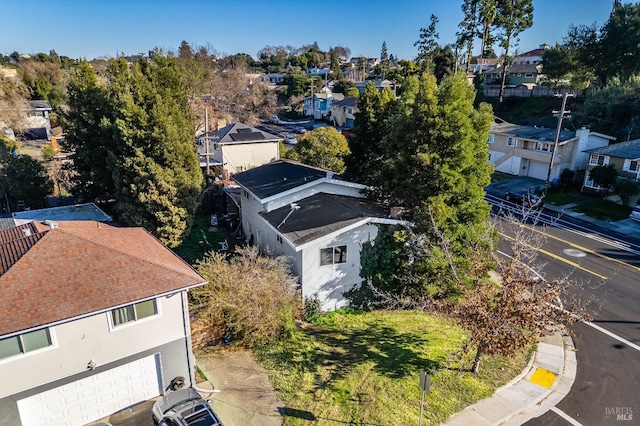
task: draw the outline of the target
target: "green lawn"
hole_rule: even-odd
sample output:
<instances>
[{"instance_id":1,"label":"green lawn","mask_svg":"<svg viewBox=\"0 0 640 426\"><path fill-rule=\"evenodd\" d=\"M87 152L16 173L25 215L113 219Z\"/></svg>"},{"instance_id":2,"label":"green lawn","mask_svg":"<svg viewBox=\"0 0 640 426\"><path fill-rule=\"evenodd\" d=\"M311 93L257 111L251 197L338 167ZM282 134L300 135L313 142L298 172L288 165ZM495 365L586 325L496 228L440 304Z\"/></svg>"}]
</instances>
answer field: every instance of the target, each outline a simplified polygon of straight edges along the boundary
<instances>
[{"instance_id":1,"label":"green lawn","mask_svg":"<svg viewBox=\"0 0 640 426\"><path fill-rule=\"evenodd\" d=\"M558 192L552 191L547 193L545 197L545 203L553 205L560 206L568 204L580 202L592 199L584 194L573 192Z\"/></svg>"},{"instance_id":2,"label":"green lawn","mask_svg":"<svg viewBox=\"0 0 640 426\"><path fill-rule=\"evenodd\" d=\"M476 401L492 394L494 390L520 373L526 364L528 354L521 353L513 360L500 357L487 357L482 361L480 373L476 376L466 370L471 364L471 357L460 360L456 355L464 345L466 333L450 321L414 311L391 312L379 311L369 313L338 311L322 317L321 322L299 330L291 340L260 349L255 352L256 358L268 371L272 383L286 405L284 425L334 425L338 424L381 425L417 425L420 407L419 373L424 370L432 372L431 391L425 398L423 424L437 424Z\"/></svg>"},{"instance_id":3,"label":"green lawn","mask_svg":"<svg viewBox=\"0 0 640 426\"><path fill-rule=\"evenodd\" d=\"M572 210L578 212L582 213L600 220L615 221L626 219L629 217L632 209L629 207L620 205L610 201L598 199L585 204L582 204L573 208Z\"/></svg>"}]
</instances>

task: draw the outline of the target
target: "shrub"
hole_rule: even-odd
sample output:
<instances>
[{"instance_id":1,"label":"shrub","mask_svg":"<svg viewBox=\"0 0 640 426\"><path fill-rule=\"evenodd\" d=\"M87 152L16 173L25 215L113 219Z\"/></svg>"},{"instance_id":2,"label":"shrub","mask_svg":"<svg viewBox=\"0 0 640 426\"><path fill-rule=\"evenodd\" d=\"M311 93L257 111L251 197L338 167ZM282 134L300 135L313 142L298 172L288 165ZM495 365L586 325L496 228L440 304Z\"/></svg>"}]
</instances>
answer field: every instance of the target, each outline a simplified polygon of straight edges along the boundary
<instances>
[{"instance_id":1,"label":"shrub","mask_svg":"<svg viewBox=\"0 0 640 426\"><path fill-rule=\"evenodd\" d=\"M203 333L220 334L220 327L224 328L224 335L234 345L252 347L291 334L294 319L297 315L295 286L296 278L289 274L289 268L285 257L272 258L259 256L257 248L237 248L233 254L226 255L212 251L196 264L196 270L210 282L206 285L192 290L192 305L194 316L200 321L211 325L199 331ZM216 339L204 339L200 336L195 336L201 340L212 340Z\"/></svg>"}]
</instances>

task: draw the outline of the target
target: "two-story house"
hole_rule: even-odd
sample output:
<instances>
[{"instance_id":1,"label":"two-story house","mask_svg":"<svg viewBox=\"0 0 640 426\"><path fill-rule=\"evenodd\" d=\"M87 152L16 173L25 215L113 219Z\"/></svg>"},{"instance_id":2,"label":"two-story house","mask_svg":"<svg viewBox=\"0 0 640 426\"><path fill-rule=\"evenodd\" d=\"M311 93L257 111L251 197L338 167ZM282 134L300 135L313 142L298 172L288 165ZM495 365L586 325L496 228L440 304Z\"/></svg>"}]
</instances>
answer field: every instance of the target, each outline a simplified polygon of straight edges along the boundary
<instances>
[{"instance_id":1,"label":"two-story house","mask_svg":"<svg viewBox=\"0 0 640 426\"><path fill-rule=\"evenodd\" d=\"M262 253L288 256L291 260L291 272L298 276L303 299L318 299L323 310L332 310L346 305L347 301L342 294L360 284L360 250L363 243L375 239L379 224L404 224L405 222L391 217L390 210L374 203L364 197L365 186L343 180L329 171L289 161L281 160L235 175L234 180L241 186L241 211L242 229L248 241L258 246Z\"/></svg>"},{"instance_id":2,"label":"two-story house","mask_svg":"<svg viewBox=\"0 0 640 426\"><path fill-rule=\"evenodd\" d=\"M197 150L200 161L200 166L205 169L209 167L215 175L227 176L245 170L271 162L279 158L279 143L283 138L241 123L233 123L222 128L204 134L197 139Z\"/></svg>"},{"instance_id":3,"label":"two-story house","mask_svg":"<svg viewBox=\"0 0 640 426\"><path fill-rule=\"evenodd\" d=\"M355 97L348 97L340 101L333 102L331 109L331 119L334 125L348 129L354 128L355 115L359 99Z\"/></svg>"},{"instance_id":4,"label":"two-story house","mask_svg":"<svg viewBox=\"0 0 640 426\"><path fill-rule=\"evenodd\" d=\"M558 136L557 150L551 164L552 154L554 150L556 134L556 129L532 126L524 126L503 122L494 122L491 127L488 141L490 152L489 160L494 166L496 171L518 176L527 176L543 180L549 176L551 181L558 179L562 170L567 169L574 171L587 169L588 155L584 151L588 149L607 146L615 137L593 132L584 127L576 131L561 130Z\"/></svg>"},{"instance_id":5,"label":"two-story house","mask_svg":"<svg viewBox=\"0 0 640 426\"><path fill-rule=\"evenodd\" d=\"M332 103L336 101L344 100L344 95L340 93L332 93L331 90L326 87L319 92L305 98L304 105L304 115L311 116L315 119L323 119L330 115Z\"/></svg>"},{"instance_id":6,"label":"two-story house","mask_svg":"<svg viewBox=\"0 0 640 426\"><path fill-rule=\"evenodd\" d=\"M613 165L618 173L619 178L633 179L640 182L640 139L611 144L607 146L594 148L586 150L585 153L589 155L588 168L583 184L583 191L587 192L600 190L599 186L595 184L589 175L589 173L594 167L601 166ZM633 203L638 197L633 197Z\"/></svg>"},{"instance_id":7,"label":"two-story house","mask_svg":"<svg viewBox=\"0 0 640 426\"><path fill-rule=\"evenodd\" d=\"M0 231L0 316L0 424L16 426L41 425L84 425L127 407L163 394L172 387L194 385L194 358L191 347L187 289L205 284L205 280L188 265L142 228L121 228L98 222L48 222L32 222Z\"/></svg>"}]
</instances>

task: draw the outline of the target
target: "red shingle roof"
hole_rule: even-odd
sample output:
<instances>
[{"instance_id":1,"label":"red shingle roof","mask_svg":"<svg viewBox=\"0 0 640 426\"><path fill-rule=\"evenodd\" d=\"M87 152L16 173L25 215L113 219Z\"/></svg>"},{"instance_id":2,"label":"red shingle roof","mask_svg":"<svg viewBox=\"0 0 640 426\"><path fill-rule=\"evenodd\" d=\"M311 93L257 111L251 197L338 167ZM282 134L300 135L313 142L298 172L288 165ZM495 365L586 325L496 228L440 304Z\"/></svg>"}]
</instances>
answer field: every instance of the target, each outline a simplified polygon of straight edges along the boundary
<instances>
[{"instance_id":1,"label":"red shingle roof","mask_svg":"<svg viewBox=\"0 0 640 426\"><path fill-rule=\"evenodd\" d=\"M13 241L20 241L28 248L4 270L0 274L0 313L0 335L6 334L76 317L163 294L203 284L205 280L187 264L142 228L120 228L96 222L57 222L59 227ZM0 258L7 258L7 252L0 249ZM40 237L36 241L32 241L36 235Z\"/></svg>"}]
</instances>

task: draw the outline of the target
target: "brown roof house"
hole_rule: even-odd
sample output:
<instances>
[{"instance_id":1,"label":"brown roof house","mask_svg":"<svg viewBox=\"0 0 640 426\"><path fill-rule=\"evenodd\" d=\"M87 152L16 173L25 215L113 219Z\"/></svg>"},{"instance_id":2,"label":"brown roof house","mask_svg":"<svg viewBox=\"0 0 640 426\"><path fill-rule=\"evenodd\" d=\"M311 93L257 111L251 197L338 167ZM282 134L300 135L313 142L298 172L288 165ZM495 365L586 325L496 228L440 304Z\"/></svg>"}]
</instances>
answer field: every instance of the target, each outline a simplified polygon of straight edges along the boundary
<instances>
[{"instance_id":1,"label":"brown roof house","mask_svg":"<svg viewBox=\"0 0 640 426\"><path fill-rule=\"evenodd\" d=\"M0 376L4 380L0 390L0 424L24 425L83 425L142 401L161 395L181 382L186 386L194 385L194 360L191 348L187 295L188 289L205 284L205 280L188 265L142 228L121 228L94 221L76 222L35 221L0 231L0 313Z\"/></svg>"}]
</instances>

